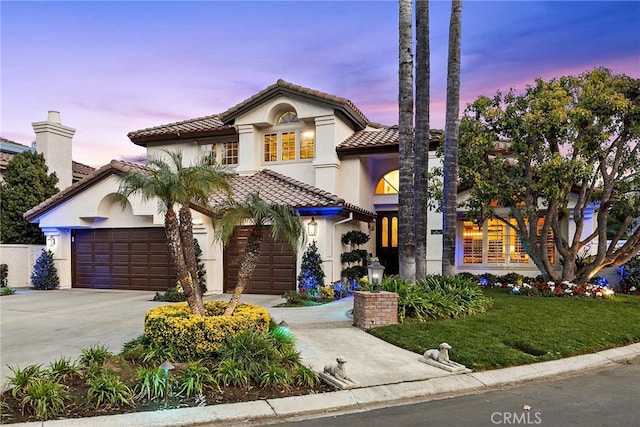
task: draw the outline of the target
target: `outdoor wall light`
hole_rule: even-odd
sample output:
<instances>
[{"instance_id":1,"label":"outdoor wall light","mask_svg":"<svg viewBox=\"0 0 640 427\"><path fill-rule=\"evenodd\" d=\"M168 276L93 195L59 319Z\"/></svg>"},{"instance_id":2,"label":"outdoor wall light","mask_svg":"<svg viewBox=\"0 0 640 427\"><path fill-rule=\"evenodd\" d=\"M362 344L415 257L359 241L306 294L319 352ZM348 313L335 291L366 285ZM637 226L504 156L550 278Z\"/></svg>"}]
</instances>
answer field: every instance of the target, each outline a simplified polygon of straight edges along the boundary
<instances>
[{"instance_id":1,"label":"outdoor wall light","mask_svg":"<svg viewBox=\"0 0 640 427\"><path fill-rule=\"evenodd\" d=\"M54 236L52 234L48 239L48 246L51 247L55 246L56 242L56 240Z\"/></svg>"},{"instance_id":2,"label":"outdoor wall light","mask_svg":"<svg viewBox=\"0 0 640 427\"><path fill-rule=\"evenodd\" d=\"M379 286L381 282L383 275L385 267L380 264L377 258L373 258L372 263L368 267L368 276L372 286L371 291L373 293L379 293Z\"/></svg>"},{"instance_id":3,"label":"outdoor wall light","mask_svg":"<svg viewBox=\"0 0 640 427\"><path fill-rule=\"evenodd\" d=\"M319 224L315 221L314 217L312 217L310 222L307 225L308 236L314 237L317 235L318 225Z\"/></svg>"}]
</instances>

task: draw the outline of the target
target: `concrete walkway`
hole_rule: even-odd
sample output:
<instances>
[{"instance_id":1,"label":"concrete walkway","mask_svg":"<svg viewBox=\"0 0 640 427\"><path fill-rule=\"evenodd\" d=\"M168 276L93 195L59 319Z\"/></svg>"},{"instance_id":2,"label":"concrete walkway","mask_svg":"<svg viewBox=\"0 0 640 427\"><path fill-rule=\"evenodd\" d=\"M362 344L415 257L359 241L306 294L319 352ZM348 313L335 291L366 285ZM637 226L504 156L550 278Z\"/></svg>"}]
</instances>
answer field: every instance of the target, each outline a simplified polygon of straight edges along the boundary
<instances>
[{"instance_id":1,"label":"concrete walkway","mask_svg":"<svg viewBox=\"0 0 640 427\"><path fill-rule=\"evenodd\" d=\"M173 426L225 424L257 425L292 418L387 406L402 402L433 399L484 391L519 382L537 380L600 368L640 356L640 343L625 347L572 358L492 371L453 375L420 362L419 355L396 347L352 326L351 310L354 302L351 298L316 307L294 308L273 307L284 301L279 296L243 295L241 302L258 304L267 307L276 322L286 321L293 333L305 364L319 370L340 355L347 359L347 372L362 387L338 392L204 407L128 414L105 417L49 421L30 425L49 426ZM6 365L23 367L36 363L46 364L61 356L76 358L82 350L99 343L118 353L124 343L142 334L144 313L151 308L165 303L151 301L154 293L129 291L61 290L45 292L25 291L17 295L0 298L1 363L3 382L8 372ZM226 294L205 299L228 300Z\"/></svg>"}]
</instances>

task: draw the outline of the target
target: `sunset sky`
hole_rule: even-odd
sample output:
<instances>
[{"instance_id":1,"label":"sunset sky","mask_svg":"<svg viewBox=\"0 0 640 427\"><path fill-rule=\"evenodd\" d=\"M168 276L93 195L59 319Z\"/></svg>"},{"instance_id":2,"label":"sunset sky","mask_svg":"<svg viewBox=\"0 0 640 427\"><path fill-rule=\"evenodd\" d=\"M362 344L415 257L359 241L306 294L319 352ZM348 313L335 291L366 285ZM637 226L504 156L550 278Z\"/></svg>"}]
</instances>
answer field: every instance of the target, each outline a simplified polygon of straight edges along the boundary
<instances>
[{"instance_id":1,"label":"sunset sky","mask_svg":"<svg viewBox=\"0 0 640 427\"><path fill-rule=\"evenodd\" d=\"M0 136L27 145L35 139L31 123L46 120L48 110L60 111L63 124L77 129L73 145L74 160L96 167L115 159L132 159L144 154L144 150L130 142L125 134L134 130L221 112L281 79L352 100L370 120L388 125L397 124L398 1L204 1L188 2L146 1L4 1L0 2L1 31L0 96ZM481 95L493 95L497 90L520 89L537 77L547 78L580 73L600 65L640 79L640 1L535 1L463 1L462 16L462 63L461 96L463 105ZM447 41L450 1L430 1L431 75L431 128L444 128Z\"/></svg>"}]
</instances>

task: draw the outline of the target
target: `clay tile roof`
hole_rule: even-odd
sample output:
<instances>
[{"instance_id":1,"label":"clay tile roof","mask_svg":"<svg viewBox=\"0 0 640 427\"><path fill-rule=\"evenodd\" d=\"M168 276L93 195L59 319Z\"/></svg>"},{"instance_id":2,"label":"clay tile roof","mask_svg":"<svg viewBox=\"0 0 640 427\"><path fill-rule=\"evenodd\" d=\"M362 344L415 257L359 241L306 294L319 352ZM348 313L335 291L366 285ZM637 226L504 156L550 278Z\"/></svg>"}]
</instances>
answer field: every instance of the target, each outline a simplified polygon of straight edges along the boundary
<instances>
[{"instance_id":1,"label":"clay tile roof","mask_svg":"<svg viewBox=\"0 0 640 427\"><path fill-rule=\"evenodd\" d=\"M374 218L376 214L346 202L337 196L312 186L285 176L270 170L263 170L251 176L235 176L232 180L232 187L234 198L238 200L244 200L249 194L258 192L263 199L269 202L285 204L293 208L314 207L338 207L356 214L361 217ZM59 205L69 198L89 188L99 181L112 174L120 174L135 171L142 173L149 173L151 169L138 164L117 160L113 160L108 164L97 169L90 175L46 200L25 213L24 218L29 221L34 219ZM211 206L225 202L226 195L221 193L211 197ZM206 209L194 205L193 208L206 213Z\"/></svg>"},{"instance_id":2,"label":"clay tile roof","mask_svg":"<svg viewBox=\"0 0 640 427\"><path fill-rule=\"evenodd\" d=\"M336 151L340 154L352 153L357 154L364 152L385 151L396 151L399 143L399 131L397 126L393 126L372 130L368 129L357 132L350 136L336 147ZM439 143L443 137L443 131L432 129L430 132L430 146Z\"/></svg>"},{"instance_id":3,"label":"clay tile roof","mask_svg":"<svg viewBox=\"0 0 640 427\"><path fill-rule=\"evenodd\" d=\"M330 103L346 112L353 120L358 122L363 127L370 122L364 114L353 102L348 99L336 96L320 91L293 84L280 79L274 84L269 86L251 97L232 107L219 115L224 122L227 122L249 108L254 104L273 97L282 92L295 95L314 98L321 101Z\"/></svg>"},{"instance_id":4,"label":"clay tile roof","mask_svg":"<svg viewBox=\"0 0 640 427\"><path fill-rule=\"evenodd\" d=\"M150 171L144 166L132 163L116 160L112 160L110 163L92 171L91 173L79 181L52 196L43 202L29 210L23 215L27 222L52 209L70 197L81 192L90 187L105 177L115 173L124 173L132 170L136 170L142 173Z\"/></svg>"},{"instance_id":5,"label":"clay tile roof","mask_svg":"<svg viewBox=\"0 0 640 427\"><path fill-rule=\"evenodd\" d=\"M309 185L268 169L264 169L256 174L248 176L236 176L232 181L232 189L234 200L245 200L250 193L258 193L266 202L284 204L294 208L340 207L346 210L369 217L375 217L375 213L346 202L337 196L313 186ZM224 202L226 196L221 193L212 196L211 203L213 207Z\"/></svg>"},{"instance_id":6,"label":"clay tile roof","mask_svg":"<svg viewBox=\"0 0 640 427\"><path fill-rule=\"evenodd\" d=\"M135 143L142 140L149 139L153 137L164 136L176 137L193 135L197 133L208 132L232 128L226 125L220 120L219 115L210 115L201 117L162 125L129 132L127 136Z\"/></svg>"}]
</instances>

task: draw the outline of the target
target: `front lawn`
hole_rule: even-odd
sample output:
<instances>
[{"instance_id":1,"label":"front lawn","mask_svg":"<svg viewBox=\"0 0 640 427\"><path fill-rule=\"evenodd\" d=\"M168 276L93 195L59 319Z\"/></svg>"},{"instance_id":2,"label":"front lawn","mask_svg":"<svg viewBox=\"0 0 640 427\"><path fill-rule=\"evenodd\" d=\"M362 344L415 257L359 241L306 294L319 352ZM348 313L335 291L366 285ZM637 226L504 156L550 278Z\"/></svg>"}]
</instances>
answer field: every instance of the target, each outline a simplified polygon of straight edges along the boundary
<instances>
[{"instance_id":1,"label":"front lawn","mask_svg":"<svg viewBox=\"0 0 640 427\"><path fill-rule=\"evenodd\" d=\"M453 360L475 370L485 370L557 359L599 351L640 341L640 300L639 296L617 295L610 299L581 298L575 297L554 298L532 297L510 295L508 289L487 289L482 292L494 300L493 308L485 313L459 319L434 320L424 323L407 323L382 327L369 330L372 334L388 342L411 351L422 354L425 350L437 347L442 341L451 344L450 356Z\"/></svg>"}]
</instances>

